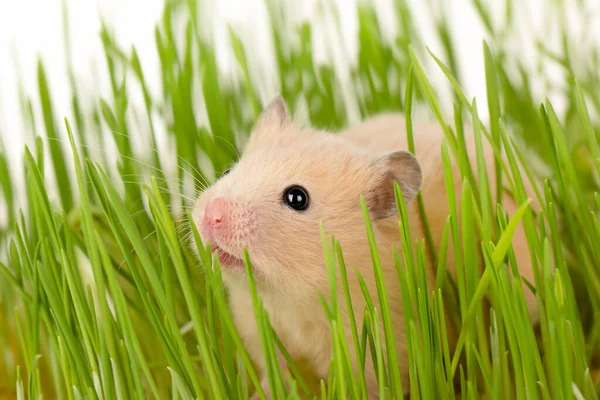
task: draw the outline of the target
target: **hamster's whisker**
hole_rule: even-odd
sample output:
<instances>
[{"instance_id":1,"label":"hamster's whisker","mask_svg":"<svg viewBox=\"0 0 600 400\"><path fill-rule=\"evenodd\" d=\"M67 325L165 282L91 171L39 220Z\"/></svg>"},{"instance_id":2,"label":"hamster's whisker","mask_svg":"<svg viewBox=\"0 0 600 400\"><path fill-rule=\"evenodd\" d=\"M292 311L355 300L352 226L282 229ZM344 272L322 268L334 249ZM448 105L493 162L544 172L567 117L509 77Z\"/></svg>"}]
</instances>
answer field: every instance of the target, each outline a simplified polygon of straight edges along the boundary
<instances>
[{"instance_id":1,"label":"hamster's whisker","mask_svg":"<svg viewBox=\"0 0 600 400\"><path fill-rule=\"evenodd\" d=\"M157 176L153 175L138 173L134 173L130 174L125 174L120 176L123 178L146 178L153 177L155 180L160 181L167 183L176 183L182 185L184 184L183 180L179 178L170 179Z\"/></svg>"},{"instance_id":2,"label":"hamster's whisker","mask_svg":"<svg viewBox=\"0 0 600 400\"><path fill-rule=\"evenodd\" d=\"M157 229L155 229L143 238L142 241L145 242L148 238L157 233Z\"/></svg>"},{"instance_id":3,"label":"hamster's whisker","mask_svg":"<svg viewBox=\"0 0 600 400\"><path fill-rule=\"evenodd\" d=\"M128 138L131 138L132 136L128 134L123 133L112 129L109 127L107 127L108 131L110 131L112 134ZM148 146L153 152L159 155L160 155L160 153L158 149L154 147L150 146ZM92 124L97 128L98 128L102 130L103 128L101 125L97 124Z\"/></svg>"},{"instance_id":4,"label":"hamster's whisker","mask_svg":"<svg viewBox=\"0 0 600 400\"><path fill-rule=\"evenodd\" d=\"M189 222L186 216L182 214L179 219L178 218L173 221L175 225L176 224L182 224L179 226L182 226L188 228L189 228L188 222Z\"/></svg>"},{"instance_id":5,"label":"hamster's whisker","mask_svg":"<svg viewBox=\"0 0 600 400\"><path fill-rule=\"evenodd\" d=\"M121 157L132 161L156 171L163 172L160 168L153 166L152 165L139 160L133 157L127 156L117 151L117 157ZM105 154L110 154L108 150L99 148L97 147L84 144L80 144L81 147L101 152ZM58 142L63 142L62 138L47 138L48 140L52 140Z\"/></svg>"},{"instance_id":6,"label":"hamster's whisker","mask_svg":"<svg viewBox=\"0 0 600 400\"><path fill-rule=\"evenodd\" d=\"M181 229L177 229L176 232L175 232L178 237L181 237L181 241L187 235L191 233L191 229L189 227L183 226L179 228Z\"/></svg>"},{"instance_id":7,"label":"hamster's whisker","mask_svg":"<svg viewBox=\"0 0 600 400\"><path fill-rule=\"evenodd\" d=\"M164 186L157 186L161 193L168 193L177 196L184 196L184 194ZM125 184L138 184L139 182L140 181L130 180L122 180L121 182Z\"/></svg>"},{"instance_id":8,"label":"hamster's whisker","mask_svg":"<svg viewBox=\"0 0 600 400\"><path fill-rule=\"evenodd\" d=\"M195 202L196 200L192 198L181 193L175 192L167 188L161 187L158 188L164 190L161 190L161 193L165 193L183 198L192 202ZM139 183L135 181L123 180L122 182L126 184L134 184Z\"/></svg>"},{"instance_id":9,"label":"hamster's whisker","mask_svg":"<svg viewBox=\"0 0 600 400\"><path fill-rule=\"evenodd\" d=\"M142 242L144 242L150 237L155 234L156 234L157 230L158 229L155 229L147 235L142 239ZM125 257L120 264L118 269L121 269L127 260ZM134 253L135 252L135 248L132 248L129 252L130 255Z\"/></svg>"},{"instance_id":10,"label":"hamster's whisker","mask_svg":"<svg viewBox=\"0 0 600 400\"><path fill-rule=\"evenodd\" d=\"M176 233L180 233L178 231L182 229L190 229L190 227L186 225L187 219L186 217L180 217L182 218L177 218L173 220L173 224L177 225L181 223L181 226L176 226L175 229ZM142 208L129 215L133 219L137 218L140 214L146 213L150 214L149 210L145 208ZM172 211L172 209L176 207L175 205L170 205L168 204L164 206L169 210ZM192 210L192 207L185 206L181 207L186 211ZM180 214L178 213L174 213L173 216Z\"/></svg>"},{"instance_id":11,"label":"hamster's whisker","mask_svg":"<svg viewBox=\"0 0 600 400\"><path fill-rule=\"evenodd\" d=\"M168 185L170 183L176 184L181 187L181 186L185 186L185 182L181 179L177 178L170 180L166 178L156 177L158 176L153 176L157 181L164 182L165 185ZM163 192L168 193L175 195L181 195L181 193L175 191L167 186L158 186ZM127 174L120 176L123 178L129 177L130 178L134 177L141 178L148 177L148 175L141 174ZM207 186L203 185L199 185L203 191ZM199 192L196 189L194 195L197 196ZM136 182L123 181L123 182L134 183Z\"/></svg>"},{"instance_id":12,"label":"hamster's whisker","mask_svg":"<svg viewBox=\"0 0 600 400\"><path fill-rule=\"evenodd\" d=\"M229 141L223 137L218 135L213 135L213 137L219 139L223 141L231 147L234 151L237 157L239 158L240 156L238 149Z\"/></svg>"},{"instance_id":13,"label":"hamster's whisker","mask_svg":"<svg viewBox=\"0 0 600 400\"><path fill-rule=\"evenodd\" d=\"M181 242L185 245L189 247L195 246L196 245L195 238L191 229L189 229L186 233L182 235ZM204 246L204 243L201 244Z\"/></svg>"},{"instance_id":14,"label":"hamster's whisker","mask_svg":"<svg viewBox=\"0 0 600 400\"><path fill-rule=\"evenodd\" d=\"M157 172L166 173L162 169L140 160L117 152L116 156L129 160ZM210 185L206 178L203 177L203 181L198 177L196 177L178 163L177 167L183 171L187 175L191 176L198 185L201 191L206 190ZM166 183L175 183L181 186L185 186L183 179L178 177L173 179L164 178L154 175L152 175L155 179L163 181ZM111 154L108 150L85 144L80 144L80 147L100 152L106 154ZM180 156L178 156L179 159L188 165L199 175L202 177L203 174L187 160ZM129 174L121 175L121 177L136 177L140 178L151 175L139 173L134 174ZM63 142L63 138L48 138L46 139L61 143ZM129 183L140 183L138 182L126 182ZM121 133L115 132L117 134Z\"/></svg>"},{"instance_id":15,"label":"hamster's whisker","mask_svg":"<svg viewBox=\"0 0 600 400\"><path fill-rule=\"evenodd\" d=\"M139 216L139 215L149 211L144 208L141 209L131 214L130 215L131 218L134 219Z\"/></svg>"},{"instance_id":16,"label":"hamster's whisker","mask_svg":"<svg viewBox=\"0 0 600 400\"><path fill-rule=\"evenodd\" d=\"M195 183L199 184L198 185L198 186L203 187L205 184L187 170L180 165L178 165L178 168L193 179ZM186 161L188 160L183 160L186 162L189 164L190 163ZM183 182L182 185L184 185Z\"/></svg>"},{"instance_id":17,"label":"hamster's whisker","mask_svg":"<svg viewBox=\"0 0 600 400\"><path fill-rule=\"evenodd\" d=\"M166 190L162 193L165 193L180 197L181 198L185 199L193 203L196 201L195 199L180 193L169 191L171 190Z\"/></svg>"},{"instance_id":18,"label":"hamster's whisker","mask_svg":"<svg viewBox=\"0 0 600 400\"><path fill-rule=\"evenodd\" d=\"M180 159L184 162L191 168L192 168L195 173L201 176L203 175L200 171L200 170L193 166L189 161L182 157L183 156L178 155L179 160ZM206 180L206 178L204 178L204 182L200 181L199 180L196 176L195 178L192 174L192 176L200 185L204 184L208 185L208 183ZM189 172L184 169L180 166L178 167L182 168L184 172Z\"/></svg>"},{"instance_id":19,"label":"hamster's whisker","mask_svg":"<svg viewBox=\"0 0 600 400\"><path fill-rule=\"evenodd\" d=\"M134 218L141 214L145 212L149 213L149 210L145 208L143 208L136 211L131 214L130 215L131 218ZM175 207L174 205L170 205L166 204L165 207L170 210ZM191 209L191 207L182 207L186 209Z\"/></svg>"},{"instance_id":20,"label":"hamster's whisker","mask_svg":"<svg viewBox=\"0 0 600 400\"><path fill-rule=\"evenodd\" d=\"M180 205L165 204L166 208L170 210L171 210L176 207L181 207L181 208L186 211L191 210L194 208L192 206ZM149 213L149 212L148 208L143 207L139 209L138 209L131 214L129 215L133 218L137 217L140 214L145 212ZM135 206L143 200L144 199L139 199L132 205Z\"/></svg>"},{"instance_id":21,"label":"hamster's whisker","mask_svg":"<svg viewBox=\"0 0 600 400\"><path fill-rule=\"evenodd\" d=\"M188 164L198 175L202 176L203 174L196 168L187 160L181 156L177 155L178 158ZM129 137L129 135L124 134L120 132L115 131L111 129L112 133L118 135L126 137ZM150 146L151 150L157 154L160 155L160 153L157 149ZM196 177L192 175L191 175L194 180L195 180L202 186L202 182ZM177 166L185 172L185 173L189 173L189 172L182 168L178 162ZM179 182L182 184L183 186L183 182ZM158 168L154 168L157 169L158 171ZM207 182L204 183L208 184Z\"/></svg>"},{"instance_id":22,"label":"hamster's whisker","mask_svg":"<svg viewBox=\"0 0 600 400\"><path fill-rule=\"evenodd\" d=\"M198 175L202 176L203 174L196 168L187 160L178 154L177 157L191 167ZM129 135L119 132L115 131L111 129L112 133L122 136L126 137L130 137ZM160 153L157 148L150 147L154 152L160 155ZM198 183L202 184L202 182L197 179L196 177L192 176L194 179L198 180ZM182 168L182 169L185 173L189 172ZM229 143L234 149L235 152L235 147ZM206 184L208 184L208 182L203 182ZM223 137L222 139L226 141ZM180 164L178 166L181 168Z\"/></svg>"}]
</instances>

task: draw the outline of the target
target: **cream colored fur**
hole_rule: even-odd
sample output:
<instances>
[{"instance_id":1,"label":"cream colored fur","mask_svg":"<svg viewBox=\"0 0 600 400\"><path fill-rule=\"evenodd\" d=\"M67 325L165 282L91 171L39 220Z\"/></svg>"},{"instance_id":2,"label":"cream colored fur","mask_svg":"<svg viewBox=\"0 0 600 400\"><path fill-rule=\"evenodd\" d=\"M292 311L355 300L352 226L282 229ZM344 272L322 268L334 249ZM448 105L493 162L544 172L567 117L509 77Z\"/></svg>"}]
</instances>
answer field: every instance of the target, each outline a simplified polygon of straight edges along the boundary
<instances>
[{"instance_id":1,"label":"cream colored fur","mask_svg":"<svg viewBox=\"0 0 600 400\"><path fill-rule=\"evenodd\" d=\"M376 171L373 161L382 154L397 150L406 150L405 120L401 114L387 114L372 118L337 135L298 127L286 118L284 107L271 107L262 115L239 161L228 174L203 193L198 200L194 213L195 221L202 221L204 204L218 196L224 196L235 205L232 211L242 232L228 242L217 245L239 258L247 247L256 272L258 289L275 330L294 359L306 363L316 378L326 379L332 354L330 325L319 301L318 292L330 297L319 226L321 220L327 234L333 234L340 241L349 272L354 268L361 271L372 297L378 298L359 196L372 188ZM439 125L432 123L418 123L414 125L416 153L424 177L421 189L435 242L438 247L448 212L440 154L442 134ZM404 388L408 389L408 370L399 282L393 262L391 247L402 248L397 216L373 221L387 288ZM264 376L264 363L249 290L243 272L224 270L222 275L229 290L231 310L237 327L252 358ZM301 184L310 193L310 207L304 212L294 211L282 203L282 192L290 184ZM521 274L534 283L524 230L519 226L513 241L518 263L522 267ZM350 273L349 280L358 325L362 324L364 301L356 276ZM425 238L416 200L408 202L413 239ZM366 374L370 398L377 398L378 386L372 365L369 361ZM512 215L519 206L505 196L504 208ZM461 193L462 183L457 168L455 174L456 193ZM531 312L535 319L535 298L531 295L528 299ZM488 168L494 168L491 151L486 149ZM432 265L427 272L433 289L435 273ZM350 328L346 326L348 343L352 343ZM453 344L456 333L449 332ZM342 308L347 326L346 309ZM452 253L449 259L452 272ZM338 298L343 299L341 290Z\"/></svg>"}]
</instances>

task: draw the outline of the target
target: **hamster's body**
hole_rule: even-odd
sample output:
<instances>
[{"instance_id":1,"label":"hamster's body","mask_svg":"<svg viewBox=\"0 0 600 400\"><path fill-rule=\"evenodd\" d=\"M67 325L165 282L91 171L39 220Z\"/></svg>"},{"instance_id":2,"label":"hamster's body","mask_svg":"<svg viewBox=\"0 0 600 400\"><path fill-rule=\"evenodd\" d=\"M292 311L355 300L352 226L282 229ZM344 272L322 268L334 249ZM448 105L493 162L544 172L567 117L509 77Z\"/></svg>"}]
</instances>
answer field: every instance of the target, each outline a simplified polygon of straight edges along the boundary
<instances>
[{"instance_id":1,"label":"hamster's body","mask_svg":"<svg viewBox=\"0 0 600 400\"><path fill-rule=\"evenodd\" d=\"M425 235L415 196L421 190L435 245L439 247L448 212L441 156L442 130L434 122L413 125L416 160L408 157L404 116L397 114L380 115L337 134L299 128L288 120L284 103L279 98L262 114L238 163L231 172L200 196L194 214L202 239L211 241L222 260L224 280L229 289L230 307L237 327L251 356L265 379L264 362L250 294L240 263L244 248L248 249L254 267L258 290L276 332L294 360L315 378L327 380L332 351L330 326L319 298L320 291L327 299L330 295L319 229L319 220L328 235L333 234L340 242L349 272L354 268L360 271L377 306L377 292L359 195L364 195L371 213L390 307L404 390L408 389L408 370L399 282L394 264L391 247L402 248L393 189L393 180L402 186L410 217L409 221L413 240L424 239ZM524 232L518 228L513 243L521 274L533 284L528 248ZM291 185L302 185L310 200L308 208L299 211L288 208L280 195ZM356 275L348 273L349 284L358 327L362 325L364 299ZM372 363L367 354L366 378L370 398L376 398L379 390ZM349 345L353 343L341 285L337 285ZM519 205L505 197L504 207L511 216ZM461 192L462 178L456 168L453 179L458 196ZM493 172L493 153L486 147L486 165ZM427 274L432 289L435 282L435 267L431 264ZM535 297L526 289L531 313L535 315ZM449 246L448 269L453 272L452 246ZM454 343L456 333L449 330L450 344Z\"/></svg>"},{"instance_id":2,"label":"hamster's body","mask_svg":"<svg viewBox=\"0 0 600 400\"><path fill-rule=\"evenodd\" d=\"M420 192L421 192L430 228L437 248L439 248L446 220L449 214L441 151L444 134L439 124L435 122L413 121L413 138L415 153L423 172L423 181ZM387 113L373 117L342 132L344 138L376 154L384 152L408 148L405 117L398 113ZM523 226L519 224L514 234L512 243L518 266L529 266L519 271L522 277L534 284L534 273L530 266L531 262L527 239ZM496 199L495 172L495 160L493 150L484 137L482 137L483 151L492 199ZM425 235L419 212L418 203L414 201L406 205L410 215L411 230L419 240ZM463 180L458 165L451 155L458 215L460 219ZM466 147L477 182L478 180L475 146L472 132L466 131ZM513 215L519 207L514 198L504 193L502 206L509 215ZM525 293L532 319L537 320L537 300L531 291L526 288ZM524 181L525 189L531 201L531 207L536 210L540 207L529 181ZM451 237L448 248L448 270L455 272ZM504 173L503 186L509 187ZM509 165L505 157L504 162Z\"/></svg>"}]
</instances>

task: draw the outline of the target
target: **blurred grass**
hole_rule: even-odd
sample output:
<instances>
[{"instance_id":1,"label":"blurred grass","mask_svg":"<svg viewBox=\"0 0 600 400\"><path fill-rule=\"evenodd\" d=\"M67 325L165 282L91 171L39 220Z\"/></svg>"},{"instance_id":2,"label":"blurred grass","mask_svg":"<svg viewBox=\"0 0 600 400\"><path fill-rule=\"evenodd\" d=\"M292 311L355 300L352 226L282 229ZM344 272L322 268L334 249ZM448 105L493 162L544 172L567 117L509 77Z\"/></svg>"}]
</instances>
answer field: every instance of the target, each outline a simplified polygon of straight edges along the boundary
<instances>
[{"instance_id":1,"label":"blurred grass","mask_svg":"<svg viewBox=\"0 0 600 400\"><path fill-rule=\"evenodd\" d=\"M408 1L394 1L396 37L386 40L371 2L358 3L358 57L342 67L314 62L314 40L328 40L327 46L345 49L345 44L316 36L312 23L290 24L286 8L273 1L267 2L275 59L261 61L234 26L229 29L231 52L239 66L239 77L229 80L219 69L213 40L205 33L211 22L196 1L168 1L154 35L161 71L160 94L152 96L144 67L135 48L121 49L106 23L100 33L110 85L108 98L81 91L67 54L72 108L65 120L54 113L51 76L46 75L43 59L38 64L38 93L30 96L20 89L21 116L28 128L22 178L27 192L27 204L18 204L15 167L9 165L5 147L0 143L0 191L8 218L0 230L0 396L23 398L183 398L216 399L247 398L259 379L227 310L226 298L218 266L191 227L195 242L183 240L194 195L235 159L247 133L266 100L262 82L252 79L263 64L274 63L278 75L271 77L294 112L306 104L310 122L319 128L340 129L350 121L386 110L405 111L410 118L417 107L427 110L445 128L446 142L442 149L447 175L450 157L459 160L465 184L461 187L447 186L452 209L443 242L453 237L459 273L456 283L446 277L444 246L429 255L421 242L413 250L402 196L396 192L404 240L397 266L407 323L411 398L468 398L597 399L599 394L600 286L600 225L598 221L600 70L598 47L578 48L592 23L587 18L589 2L568 3L584 22L580 36L571 33L564 17L566 2L548 1L543 27L559 37L559 50L549 49L544 36L531 38L535 69L522 56L526 45L514 47L521 4L503 0L501 21L485 1L471 0L488 36L482 48L488 104L485 114L464 92L455 39L444 0L426 2L443 53L429 53ZM376 311L370 299L387 297L374 250L374 270L378 279L377 294L366 291L365 326L352 325L352 343L348 343L341 326L340 302L352 303L349 296L322 300L332 326L334 357L328 381L320 388L310 387L294 366L291 399L310 390L322 390L326 398L364 398L364 376L353 376L349 355L351 347L362 353L369 345L385 396L397 398L402 389L397 368L384 363L395 356L386 309ZM532 253L542 319L537 331L526 317L522 286L512 284L516 263L508 239L516 224L524 224ZM478 146L487 139L510 160L500 172L477 183L464 155L463 121L473 123ZM283 397L284 387L274 352L281 347L257 296L253 298L267 360L271 391ZM348 282L342 249L336 239L323 236L325 260L333 285ZM505 175L522 208L510 221L488 190L500 183ZM536 182L542 210L537 216L528 208L523 183ZM437 259L437 290L429 293L423 273L426 257ZM456 354L448 349L446 312L461 331ZM476 274L474 253L481 248L487 267L482 277ZM93 144L111 142L117 150L116 169L107 153ZM455 222L457 207L463 207L464 236L459 237ZM159 134L164 131L175 152L159 149ZM563 81L550 80L549 65L560 68ZM322 7L335 23L335 30L341 30L335 8ZM558 112L547 96L560 96L566 107ZM430 76L445 76L448 87L437 87ZM445 104L440 95L449 88L455 104ZM129 98L141 93L142 109L135 108ZM150 154L144 154L133 141L140 136ZM489 311L490 329L482 324L482 314ZM534 90L534 81L543 80L545 91ZM190 246L198 246L201 262L197 262ZM527 160L524 170L517 168L517 160ZM200 103L205 107L205 117L198 113ZM481 304L489 296L490 311ZM453 200L462 192L462 206ZM359 106L353 115L351 102Z\"/></svg>"}]
</instances>

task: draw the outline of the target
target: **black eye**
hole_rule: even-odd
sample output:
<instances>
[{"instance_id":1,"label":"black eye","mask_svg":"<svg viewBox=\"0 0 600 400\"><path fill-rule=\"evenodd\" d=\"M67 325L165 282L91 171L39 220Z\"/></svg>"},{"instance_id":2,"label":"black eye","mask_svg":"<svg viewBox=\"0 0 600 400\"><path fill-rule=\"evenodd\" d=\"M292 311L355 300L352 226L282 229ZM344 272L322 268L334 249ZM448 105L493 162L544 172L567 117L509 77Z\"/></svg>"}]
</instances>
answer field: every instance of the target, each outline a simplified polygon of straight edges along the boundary
<instances>
[{"instance_id":1,"label":"black eye","mask_svg":"<svg viewBox=\"0 0 600 400\"><path fill-rule=\"evenodd\" d=\"M230 172L231 168L230 170L229 168L225 170L221 173L220 177L222 177L226 175Z\"/></svg>"},{"instance_id":2,"label":"black eye","mask_svg":"<svg viewBox=\"0 0 600 400\"><path fill-rule=\"evenodd\" d=\"M285 204L298 211L302 211L308 208L309 203L309 199L308 192L303 187L296 185L291 186L284 191L283 200Z\"/></svg>"}]
</instances>

